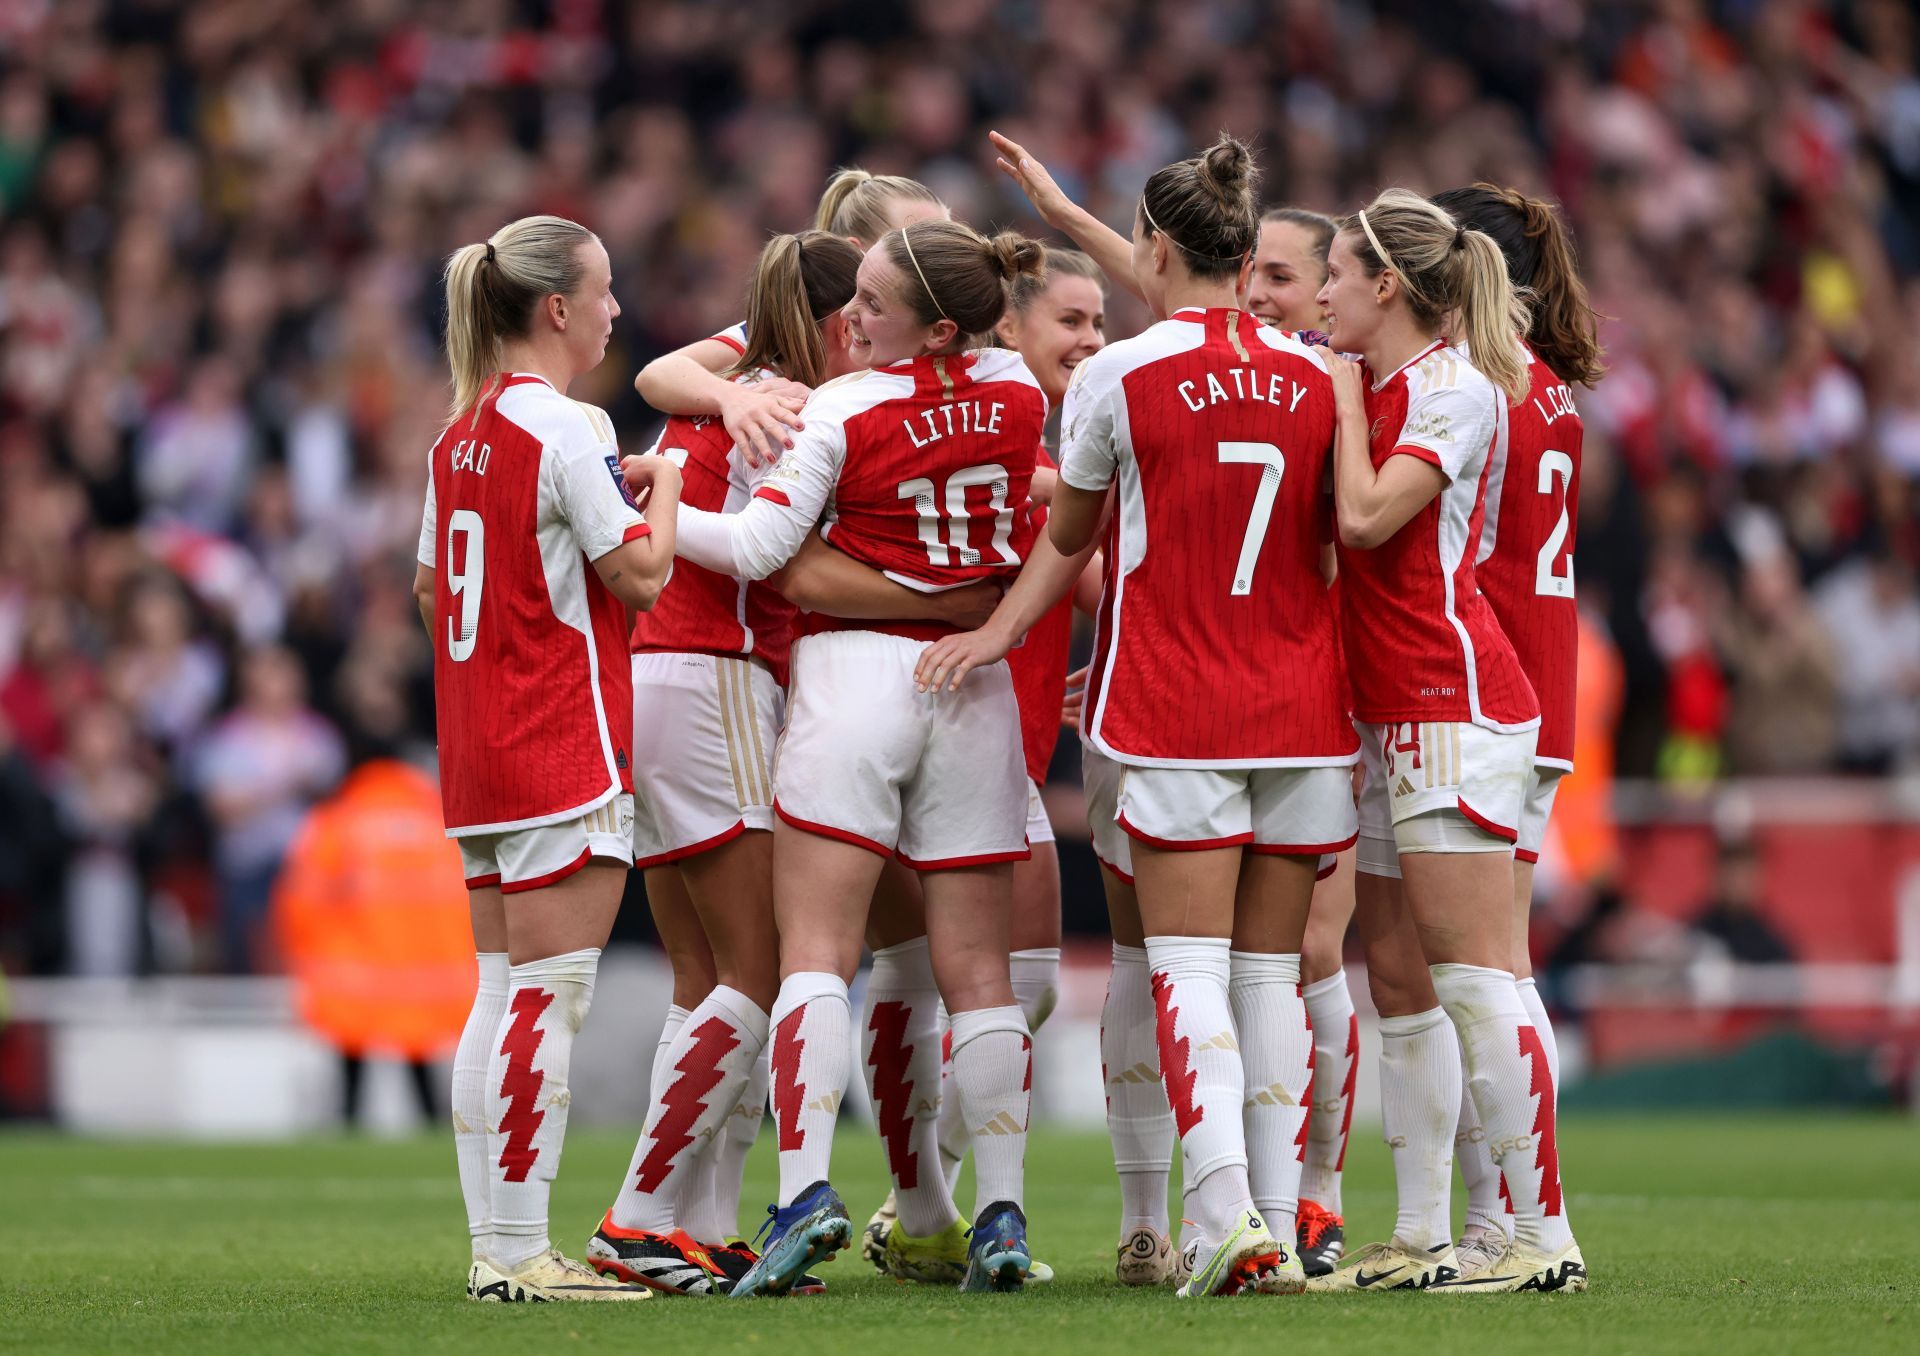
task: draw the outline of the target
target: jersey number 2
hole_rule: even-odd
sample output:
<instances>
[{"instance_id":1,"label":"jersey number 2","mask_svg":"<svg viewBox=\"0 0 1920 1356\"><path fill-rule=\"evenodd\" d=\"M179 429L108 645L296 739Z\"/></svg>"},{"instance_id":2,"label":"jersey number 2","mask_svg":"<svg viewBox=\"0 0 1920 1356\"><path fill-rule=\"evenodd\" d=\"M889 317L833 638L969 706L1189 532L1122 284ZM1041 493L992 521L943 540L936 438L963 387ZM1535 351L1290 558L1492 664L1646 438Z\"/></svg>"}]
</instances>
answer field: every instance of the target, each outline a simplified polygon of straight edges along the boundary
<instances>
[{"instance_id":1,"label":"jersey number 2","mask_svg":"<svg viewBox=\"0 0 1920 1356\"><path fill-rule=\"evenodd\" d=\"M980 565L982 553L968 545L969 516L966 504L966 490L974 486L989 487L989 507L995 515L991 548L996 559L987 563L1019 565L1019 557L1010 550L1013 515L1007 504L1010 478L1006 468L998 464L986 464L957 469L945 478L944 493L932 478L918 477L898 483L897 498L914 501L918 518L918 537L928 554L930 564L937 567ZM947 541L941 540L942 506L947 526Z\"/></svg>"},{"instance_id":2,"label":"jersey number 2","mask_svg":"<svg viewBox=\"0 0 1920 1356\"><path fill-rule=\"evenodd\" d=\"M1273 506L1284 474L1285 459L1281 449L1269 443L1228 441L1217 444L1218 461L1223 464L1256 464L1263 467L1254 497L1234 573L1230 596L1242 596L1251 593L1254 570L1271 522Z\"/></svg>"},{"instance_id":3,"label":"jersey number 2","mask_svg":"<svg viewBox=\"0 0 1920 1356\"><path fill-rule=\"evenodd\" d=\"M1558 479L1559 513L1554 527L1539 553L1536 564L1536 595L1572 599L1575 593L1572 553L1564 549L1569 530L1567 495L1573 478L1573 461L1567 453L1547 449L1540 454L1537 490L1542 496L1555 494L1554 480ZM1557 569L1564 559L1565 573Z\"/></svg>"},{"instance_id":4,"label":"jersey number 2","mask_svg":"<svg viewBox=\"0 0 1920 1356\"><path fill-rule=\"evenodd\" d=\"M447 525L447 580L450 597L458 601L458 616L448 618L448 649L452 661L462 662L470 658L477 644L477 630L484 579L484 524L479 514L469 509L459 509L450 514Z\"/></svg>"}]
</instances>

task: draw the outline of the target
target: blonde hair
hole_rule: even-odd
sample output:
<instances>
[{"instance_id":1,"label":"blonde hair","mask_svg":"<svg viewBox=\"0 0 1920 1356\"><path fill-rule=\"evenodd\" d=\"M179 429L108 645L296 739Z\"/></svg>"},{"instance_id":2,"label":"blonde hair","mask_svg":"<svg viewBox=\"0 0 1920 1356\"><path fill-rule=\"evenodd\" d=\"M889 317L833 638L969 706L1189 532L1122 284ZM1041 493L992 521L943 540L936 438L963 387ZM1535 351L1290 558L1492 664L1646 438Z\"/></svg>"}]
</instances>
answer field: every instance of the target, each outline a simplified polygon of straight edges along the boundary
<instances>
[{"instance_id":1,"label":"blonde hair","mask_svg":"<svg viewBox=\"0 0 1920 1356\"><path fill-rule=\"evenodd\" d=\"M944 204L929 188L915 179L892 175L876 175L854 166L836 171L822 193L814 228L871 245L893 228L888 206L897 201L920 201L944 208Z\"/></svg>"},{"instance_id":2,"label":"blonde hair","mask_svg":"<svg viewBox=\"0 0 1920 1356\"><path fill-rule=\"evenodd\" d=\"M1430 330L1439 331L1451 316L1458 316L1458 337L1466 341L1471 364L1516 402L1529 387L1525 356L1517 339L1528 329L1529 313L1525 299L1510 284L1505 259L1497 243L1485 232L1465 226L1443 208L1407 189L1391 188L1382 192L1367 208L1340 223L1342 232L1351 234L1354 253L1370 278L1389 268L1400 281L1413 319Z\"/></svg>"},{"instance_id":3,"label":"blonde hair","mask_svg":"<svg viewBox=\"0 0 1920 1356\"><path fill-rule=\"evenodd\" d=\"M987 335L999 321L1007 308L1009 285L1022 277L1040 274L1046 266L1047 247L1015 232L1002 232L989 239L960 222L923 222L886 234L880 242L902 279L900 298L923 326L947 319L957 326L960 337Z\"/></svg>"},{"instance_id":4,"label":"blonde hair","mask_svg":"<svg viewBox=\"0 0 1920 1356\"><path fill-rule=\"evenodd\" d=\"M862 253L845 238L818 230L774 236L762 251L748 297L746 316L747 350L724 375L736 375L764 368L807 386L817 386L828 377L826 351L819 324L852 299Z\"/></svg>"},{"instance_id":5,"label":"blonde hair","mask_svg":"<svg viewBox=\"0 0 1920 1356\"><path fill-rule=\"evenodd\" d=\"M579 223L551 215L520 218L497 230L486 242L464 245L449 255L444 272L446 311L445 341L454 384L449 419L457 419L478 401L489 378L499 369L503 342L527 335L535 308L546 295L572 295L586 270L580 247L598 238Z\"/></svg>"}]
</instances>

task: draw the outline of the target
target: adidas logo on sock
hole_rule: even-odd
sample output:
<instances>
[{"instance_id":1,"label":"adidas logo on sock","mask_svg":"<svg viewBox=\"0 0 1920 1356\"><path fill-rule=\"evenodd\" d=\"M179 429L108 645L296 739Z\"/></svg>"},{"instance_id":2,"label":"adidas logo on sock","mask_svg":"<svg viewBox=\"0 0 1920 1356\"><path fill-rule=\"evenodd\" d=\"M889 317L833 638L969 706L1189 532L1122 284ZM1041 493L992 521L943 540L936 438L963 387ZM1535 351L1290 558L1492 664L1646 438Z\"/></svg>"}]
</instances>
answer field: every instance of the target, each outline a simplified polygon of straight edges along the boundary
<instances>
[{"instance_id":1,"label":"adidas logo on sock","mask_svg":"<svg viewBox=\"0 0 1920 1356\"><path fill-rule=\"evenodd\" d=\"M808 1110L820 1111L830 1116L834 1116L838 1113L843 1094L836 1092L831 1092L804 1104Z\"/></svg>"},{"instance_id":2,"label":"adidas logo on sock","mask_svg":"<svg viewBox=\"0 0 1920 1356\"><path fill-rule=\"evenodd\" d=\"M1024 1128L1007 1112L1002 1110L985 1125L976 1129L971 1133L980 1134L1005 1135L1016 1135L1024 1133Z\"/></svg>"},{"instance_id":3,"label":"adidas logo on sock","mask_svg":"<svg viewBox=\"0 0 1920 1356\"><path fill-rule=\"evenodd\" d=\"M1229 1031L1221 1031L1203 1041L1197 1042L1193 1047L1196 1052L1207 1049L1215 1049L1228 1052L1237 1052L1239 1048L1233 1033Z\"/></svg>"},{"instance_id":4,"label":"adidas logo on sock","mask_svg":"<svg viewBox=\"0 0 1920 1356\"><path fill-rule=\"evenodd\" d=\"M1256 1091L1246 1099L1246 1106L1256 1105L1289 1107L1299 1105L1287 1092L1283 1085L1277 1082Z\"/></svg>"},{"instance_id":5,"label":"adidas logo on sock","mask_svg":"<svg viewBox=\"0 0 1920 1356\"><path fill-rule=\"evenodd\" d=\"M1130 1068L1113 1075L1108 1080L1110 1084L1134 1084L1139 1085L1158 1084L1162 1081L1159 1070L1144 1062L1140 1062Z\"/></svg>"}]
</instances>

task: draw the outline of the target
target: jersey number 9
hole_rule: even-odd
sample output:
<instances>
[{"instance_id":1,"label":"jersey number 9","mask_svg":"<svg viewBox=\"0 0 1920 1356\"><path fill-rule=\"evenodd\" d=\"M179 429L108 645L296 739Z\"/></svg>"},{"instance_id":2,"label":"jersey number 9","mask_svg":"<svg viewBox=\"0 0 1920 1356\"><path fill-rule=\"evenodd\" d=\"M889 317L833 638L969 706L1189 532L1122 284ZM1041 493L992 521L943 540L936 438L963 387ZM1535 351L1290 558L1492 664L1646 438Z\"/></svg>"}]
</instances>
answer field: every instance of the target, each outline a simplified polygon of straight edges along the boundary
<instances>
[{"instance_id":1,"label":"jersey number 9","mask_svg":"<svg viewBox=\"0 0 1920 1356\"><path fill-rule=\"evenodd\" d=\"M459 509L450 514L447 525L447 579L450 598L458 600L458 616L448 618L448 649L452 661L464 662L475 650L484 578L484 523L478 513L468 509Z\"/></svg>"}]
</instances>

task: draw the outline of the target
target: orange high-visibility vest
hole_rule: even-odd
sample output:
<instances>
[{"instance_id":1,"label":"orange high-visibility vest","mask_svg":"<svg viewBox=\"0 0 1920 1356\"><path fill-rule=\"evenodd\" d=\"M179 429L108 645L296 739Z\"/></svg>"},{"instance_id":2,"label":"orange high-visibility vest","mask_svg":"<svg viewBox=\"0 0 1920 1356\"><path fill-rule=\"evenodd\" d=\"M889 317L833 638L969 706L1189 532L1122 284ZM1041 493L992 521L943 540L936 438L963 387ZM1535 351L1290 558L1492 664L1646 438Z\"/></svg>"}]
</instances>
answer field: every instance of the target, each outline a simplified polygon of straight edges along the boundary
<instances>
[{"instance_id":1,"label":"orange high-visibility vest","mask_svg":"<svg viewBox=\"0 0 1920 1356\"><path fill-rule=\"evenodd\" d=\"M1612 809L1614 774L1614 741L1624 689L1623 668L1612 640L1603 626L1581 611L1578 636L1578 681L1575 709L1575 770L1561 779L1554 805L1550 828L1557 837L1571 875L1589 883L1613 871L1618 861L1617 829Z\"/></svg>"},{"instance_id":2,"label":"orange high-visibility vest","mask_svg":"<svg viewBox=\"0 0 1920 1356\"><path fill-rule=\"evenodd\" d=\"M290 851L274 892L274 918L290 973L297 983L301 1018L346 1053L390 1053L418 1060L441 1053L458 1040L476 989L476 962L459 851L445 834L438 789L432 779L405 763L381 759L361 766L309 816Z\"/></svg>"}]
</instances>

